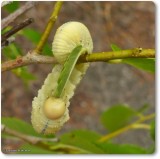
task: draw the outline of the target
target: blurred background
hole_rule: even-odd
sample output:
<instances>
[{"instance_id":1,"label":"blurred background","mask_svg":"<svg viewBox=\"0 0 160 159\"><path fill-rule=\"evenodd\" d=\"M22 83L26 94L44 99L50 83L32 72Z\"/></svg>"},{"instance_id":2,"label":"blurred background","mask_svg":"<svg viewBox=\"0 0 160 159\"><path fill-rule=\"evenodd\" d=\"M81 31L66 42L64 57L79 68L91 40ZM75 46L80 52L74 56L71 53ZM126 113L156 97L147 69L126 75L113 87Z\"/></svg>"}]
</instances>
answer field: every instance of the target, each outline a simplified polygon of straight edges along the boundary
<instances>
[{"instance_id":1,"label":"blurred background","mask_svg":"<svg viewBox=\"0 0 160 159\"><path fill-rule=\"evenodd\" d=\"M123 64L110 64L101 62L91 63L91 65L86 74L76 90L74 96L71 100L70 111L70 119L64 126L58 135L73 129L90 129L105 134L106 131L101 124L99 118L102 112L108 108L116 104L125 104L138 109L145 104L149 104L149 112L155 112L155 79L154 75L136 69L130 66ZM62 24L69 21L78 21L84 23L90 31L94 45L94 52L110 51L111 49L110 44L117 44L122 49L129 49L138 47L147 48L155 48L155 6L153 2L82 2L65 2L60 13L59 17L49 38L48 42L50 47L56 30ZM23 81L10 71L2 73L2 97L2 116L9 117L16 117L24 120L30 123L31 110L32 106L32 100L37 94L47 75L53 67L52 65L37 64L28 66L30 72L36 76L36 80L29 82L28 86L24 85ZM54 6L55 2L38 2L35 7L31 9L15 21L13 25L24 20L25 18L33 17L35 22L29 26L42 33ZM131 131L121 135L115 139L115 142L122 143L131 143L140 145L145 147L151 143L148 132L141 130L137 131ZM17 34L15 43L22 47L24 56L25 54L36 46L23 36ZM4 148L9 149L15 148L22 144L22 141L5 139L3 143ZM9 14L6 10L2 10L2 18L7 16ZM20 2L21 6L26 2Z\"/></svg>"}]
</instances>

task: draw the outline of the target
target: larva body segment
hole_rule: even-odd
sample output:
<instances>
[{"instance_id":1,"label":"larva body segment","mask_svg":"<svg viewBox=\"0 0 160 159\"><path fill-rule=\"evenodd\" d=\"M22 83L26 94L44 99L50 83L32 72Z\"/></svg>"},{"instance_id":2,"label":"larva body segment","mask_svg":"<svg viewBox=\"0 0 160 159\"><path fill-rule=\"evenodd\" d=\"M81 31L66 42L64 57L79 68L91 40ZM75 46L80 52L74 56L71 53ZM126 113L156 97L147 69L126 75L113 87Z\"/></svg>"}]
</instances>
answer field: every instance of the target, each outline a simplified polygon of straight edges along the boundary
<instances>
[{"instance_id":1,"label":"larva body segment","mask_svg":"<svg viewBox=\"0 0 160 159\"><path fill-rule=\"evenodd\" d=\"M82 45L82 47L86 49L87 53L91 53L93 49L93 44L91 36L86 26L79 22L68 22L59 27L55 35L52 45L52 50L54 55L59 62L63 64L68 56L68 55L76 46L81 45Z\"/></svg>"},{"instance_id":2,"label":"larva body segment","mask_svg":"<svg viewBox=\"0 0 160 159\"><path fill-rule=\"evenodd\" d=\"M51 120L46 117L43 111L43 106L46 100L50 97L53 92L54 94L55 89L57 86L57 82L60 72L62 68L62 65L56 65L53 69L51 73L49 74L45 80L44 84L40 90L38 92L38 96L34 98L34 99L32 103L32 113L31 118L32 124L35 130L40 133L49 134L58 131L64 123L66 121L69 119L68 110L67 106L64 115L60 118L55 120ZM42 131L46 130L45 131L45 132Z\"/></svg>"},{"instance_id":3,"label":"larva body segment","mask_svg":"<svg viewBox=\"0 0 160 159\"><path fill-rule=\"evenodd\" d=\"M32 103L32 110L31 121L34 128L37 132L45 134L49 134L57 132L69 118L69 112L68 108L70 103L70 98L74 95L74 91L76 87L82 78L82 77L85 73L89 65L88 63L83 64L79 64L75 66L61 96L61 101L62 99L65 103L65 107L66 106L65 112L60 118L52 120L47 118L44 113L43 111L43 107L45 102L49 97L53 96L55 91L58 84L57 82L64 63L66 60L70 52L78 45L82 45L83 47L87 52L87 53L91 53L93 48L93 45L91 37L89 32L87 28L82 24L78 22L70 22L63 24L57 31L53 41L52 47L53 53L55 57L60 64L55 65L52 71L47 77L45 80L44 84L40 90L38 92L38 96L34 98L33 102Z\"/></svg>"}]
</instances>

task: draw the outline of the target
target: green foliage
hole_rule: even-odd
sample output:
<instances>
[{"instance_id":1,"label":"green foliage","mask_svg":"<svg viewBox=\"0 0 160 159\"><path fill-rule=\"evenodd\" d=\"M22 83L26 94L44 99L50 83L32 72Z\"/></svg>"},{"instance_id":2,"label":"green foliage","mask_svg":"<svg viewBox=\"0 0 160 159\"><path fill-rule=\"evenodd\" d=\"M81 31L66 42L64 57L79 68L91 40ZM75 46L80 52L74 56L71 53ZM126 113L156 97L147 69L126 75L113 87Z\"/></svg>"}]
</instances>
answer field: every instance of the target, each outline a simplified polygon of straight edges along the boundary
<instances>
[{"instance_id":1,"label":"green foliage","mask_svg":"<svg viewBox=\"0 0 160 159\"><path fill-rule=\"evenodd\" d=\"M69 55L66 61L63 66L63 68L58 79L58 85L55 91L55 92L54 96L56 97L60 97L66 85L73 70L78 59L81 54L82 48L82 46L77 46L77 47L73 49L71 53Z\"/></svg>"},{"instance_id":2,"label":"green foliage","mask_svg":"<svg viewBox=\"0 0 160 159\"><path fill-rule=\"evenodd\" d=\"M33 136L42 137L46 137L43 135L39 134L36 132L35 131L32 126L33 125L29 125L31 124L25 122L21 120L16 118L2 117L1 122L3 124L9 128L17 131L24 134ZM54 137L54 135L51 136L50 134L49 137Z\"/></svg>"},{"instance_id":3,"label":"green foliage","mask_svg":"<svg viewBox=\"0 0 160 159\"><path fill-rule=\"evenodd\" d=\"M24 82L24 84L28 85L31 80L35 80L36 78L34 74L33 76L33 74L29 72L27 67L18 67L20 68L13 69L12 72L13 73L18 77ZM22 51L20 47L16 44L13 43L3 49L3 56L7 59L15 59L20 56L22 56Z\"/></svg>"},{"instance_id":4,"label":"green foliage","mask_svg":"<svg viewBox=\"0 0 160 159\"><path fill-rule=\"evenodd\" d=\"M73 130L65 134L61 135L59 141L55 142L49 141L43 141L40 143L35 144L37 145L25 144L23 145L17 149L17 153L20 154L65 154L116 154L140 154L153 153L154 149L152 145L148 150L136 145L126 144L118 144L110 142L99 142L99 140L102 136L102 135L92 131L88 130ZM2 117L2 124L3 124L7 127L20 133L31 136L40 137L46 139L51 139L55 137L54 135L50 135L46 136L36 133L31 125L19 119L15 118L8 118L4 117L3 119ZM2 133L3 137L7 138L11 140L15 139L5 133ZM126 111L127 113L128 115L128 111Z\"/></svg>"},{"instance_id":5,"label":"green foliage","mask_svg":"<svg viewBox=\"0 0 160 159\"><path fill-rule=\"evenodd\" d=\"M10 3L3 7L3 9L7 10L10 14L11 13L15 11L19 8L19 2L18 1L14 1Z\"/></svg>"},{"instance_id":6,"label":"green foliage","mask_svg":"<svg viewBox=\"0 0 160 159\"><path fill-rule=\"evenodd\" d=\"M16 59L17 57L22 55L22 53L21 48L16 44L12 43L8 46L3 48L3 55L8 59Z\"/></svg>"},{"instance_id":7,"label":"green foliage","mask_svg":"<svg viewBox=\"0 0 160 159\"><path fill-rule=\"evenodd\" d=\"M38 31L32 28L25 28L18 33L22 35L29 40L34 44L36 45L40 41L41 35ZM43 53L44 55L53 56L51 47L50 46L47 42L44 46L43 51Z\"/></svg>"},{"instance_id":8,"label":"green foliage","mask_svg":"<svg viewBox=\"0 0 160 159\"><path fill-rule=\"evenodd\" d=\"M67 134L67 137L72 138L73 136L73 139L76 135L77 136L89 141L94 141L98 140L101 136L101 135L93 131L91 131L83 129L77 130L78 129L74 130ZM66 134L64 135L62 135L61 140L63 137L63 140L66 136Z\"/></svg>"},{"instance_id":9,"label":"green foliage","mask_svg":"<svg viewBox=\"0 0 160 159\"><path fill-rule=\"evenodd\" d=\"M1 31L1 35L2 35L7 32L13 27L10 26L8 26L2 30Z\"/></svg>"},{"instance_id":10,"label":"green foliage","mask_svg":"<svg viewBox=\"0 0 160 159\"><path fill-rule=\"evenodd\" d=\"M100 135L90 131L86 130L76 130L74 131L73 131L69 133L67 133L61 136L60 140L62 143L71 145L79 148L82 152L87 153L104 153L100 148L95 145L95 141L99 139Z\"/></svg>"},{"instance_id":11,"label":"green foliage","mask_svg":"<svg viewBox=\"0 0 160 159\"><path fill-rule=\"evenodd\" d=\"M151 126L150 130L150 134L153 140L155 141L155 120L153 120L150 125Z\"/></svg>"},{"instance_id":12,"label":"green foliage","mask_svg":"<svg viewBox=\"0 0 160 159\"><path fill-rule=\"evenodd\" d=\"M151 73L155 73L155 59L149 58L135 58L137 59L131 58L127 58L125 59L121 59L117 61L117 60L111 60L111 62L115 62L114 61L118 63L123 63L130 65L138 69L140 69ZM120 48L116 45L115 44L111 44L111 47L113 51L119 51L122 49Z\"/></svg>"},{"instance_id":13,"label":"green foliage","mask_svg":"<svg viewBox=\"0 0 160 159\"><path fill-rule=\"evenodd\" d=\"M103 143L98 143L97 145L102 149L103 149L106 154L144 154L148 152L143 148L135 145L123 144L122 145L110 143L105 142Z\"/></svg>"},{"instance_id":14,"label":"green foliage","mask_svg":"<svg viewBox=\"0 0 160 159\"><path fill-rule=\"evenodd\" d=\"M35 80L36 79L35 75L34 75L28 71L27 67L21 67L19 68L13 69L12 72L23 81L25 85L28 85L30 81Z\"/></svg>"},{"instance_id":15,"label":"green foliage","mask_svg":"<svg viewBox=\"0 0 160 159\"><path fill-rule=\"evenodd\" d=\"M121 49L121 48L114 44L112 44L110 45L112 50L115 51L120 51Z\"/></svg>"},{"instance_id":16,"label":"green foliage","mask_svg":"<svg viewBox=\"0 0 160 159\"><path fill-rule=\"evenodd\" d=\"M128 59L123 59L122 62L130 65L134 67L148 72L153 73L155 72L155 59L139 58L133 59L135 58L126 58Z\"/></svg>"},{"instance_id":17,"label":"green foliage","mask_svg":"<svg viewBox=\"0 0 160 159\"><path fill-rule=\"evenodd\" d=\"M101 117L102 124L103 124L105 128L111 132L116 130L126 125L130 122L133 117L135 117L136 113L134 110L127 106L123 105L116 105L114 106L113 106L107 110L103 112L102 116Z\"/></svg>"}]
</instances>

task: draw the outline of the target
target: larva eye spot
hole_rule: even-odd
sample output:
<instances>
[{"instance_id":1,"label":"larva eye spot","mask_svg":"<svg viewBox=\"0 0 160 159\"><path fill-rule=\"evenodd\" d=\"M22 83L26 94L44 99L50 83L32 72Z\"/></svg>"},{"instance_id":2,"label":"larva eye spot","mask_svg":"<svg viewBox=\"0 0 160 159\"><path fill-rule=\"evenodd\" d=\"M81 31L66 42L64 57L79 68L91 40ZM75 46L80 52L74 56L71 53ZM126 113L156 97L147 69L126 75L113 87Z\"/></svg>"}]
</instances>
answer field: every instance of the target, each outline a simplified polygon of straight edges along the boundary
<instances>
[{"instance_id":1,"label":"larva eye spot","mask_svg":"<svg viewBox=\"0 0 160 159\"><path fill-rule=\"evenodd\" d=\"M64 114L66 109L64 101L62 99L50 97L50 98L47 99L44 104L43 109L44 113L48 119L54 120L60 118Z\"/></svg>"}]
</instances>

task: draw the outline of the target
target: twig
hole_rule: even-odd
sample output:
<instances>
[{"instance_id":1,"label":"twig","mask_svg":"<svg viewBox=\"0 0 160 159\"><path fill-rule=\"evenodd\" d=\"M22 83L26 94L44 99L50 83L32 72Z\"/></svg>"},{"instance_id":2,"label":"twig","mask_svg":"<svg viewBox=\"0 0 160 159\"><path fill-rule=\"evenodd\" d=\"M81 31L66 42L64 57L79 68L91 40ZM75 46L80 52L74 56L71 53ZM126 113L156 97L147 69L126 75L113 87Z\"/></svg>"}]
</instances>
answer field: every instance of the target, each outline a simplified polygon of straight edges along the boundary
<instances>
[{"instance_id":1,"label":"twig","mask_svg":"<svg viewBox=\"0 0 160 159\"><path fill-rule=\"evenodd\" d=\"M131 58L154 58L155 56L155 51L154 49L150 49L134 48L136 49L124 50L116 51L106 52L98 53L88 54L90 55L85 54L79 58L79 63L88 62L93 62L102 61L106 62L110 60L118 59Z\"/></svg>"},{"instance_id":2,"label":"twig","mask_svg":"<svg viewBox=\"0 0 160 159\"><path fill-rule=\"evenodd\" d=\"M2 20L1 25L1 29L4 29L6 27L12 22L19 16L21 15L28 10L34 6L35 2L26 2L23 6L13 13L11 14L7 17L3 19Z\"/></svg>"},{"instance_id":3,"label":"twig","mask_svg":"<svg viewBox=\"0 0 160 159\"><path fill-rule=\"evenodd\" d=\"M45 141L58 142L58 139L56 138L42 138L34 136L27 135L17 131L11 129L2 124L1 129L1 131L7 134L12 135L21 139L29 143L34 144L39 144L41 142Z\"/></svg>"},{"instance_id":4,"label":"twig","mask_svg":"<svg viewBox=\"0 0 160 159\"><path fill-rule=\"evenodd\" d=\"M3 45L3 42L4 44L6 40L11 36L20 30L32 23L34 20L33 18L29 18L24 21L16 25L10 30L2 35L1 41L1 45Z\"/></svg>"},{"instance_id":5,"label":"twig","mask_svg":"<svg viewBox=\"0 0 160 159\"><path fill-rule=\"evenodd\" d=\"M1 49L2 49L6 46L7 46L11 43L15 41L15 37L11 37L9 38L2 43L1 45Z\"/></svg>"},{"instance_id":6,"label":"twig","mask_svg":"<svg viewBox=\"0 0 160 159\"><path fill-rule=\"evenodd\" d=\"M49 19L49 20L44 31L38 44L37 45L36 49L35 50L36 53L39 54L40 54L43 48L43 47L45 44L52 29L58 17L58 15L62 6L63 2L61 1L58 2L57 1L54 7L53 11L50 18Z\"/></svg>"},{"instance_id":7,"label":"twig","mask_svg":"<svg viewBox=\"0 0 160 159\"><path fill-rule=\"evenodd\" d=\"M37 53L32 53L31 55L30 51L27 55L20 57L16 58L18 59L8 61L4 63L2 63L2 67L1 70L2 72L10 70L16 68L32 64L43 64L41 63L50 64L57 63L55 59L55 58L47 56L39 55L35 54Z\"/></svg>"},{"instance_id":8,"label":"twig","mask_svg":"<svg viewBox=\"0 0 160 159\"><path fill-rule=\"evenodd\" d=\"M129 50L125 50L108 52L97 53L81 55L78 61L78 63L93 62L102 61L109 62L109 60L117 59L130 58L154 58L155 56L155 50L153 49L144 49L140 52L136 52L135 50L137 49L133 49ZM34 52L29 52L26 56L18 57L17 59L4 62L3 64L2 62L2 68L1 70L2 72L10 70L15 68L24 66L32 64L42 63L47 64L56 64L57 62L55 58L53 57L39 55L37 54L33 51Z\"/></svg>"},{"instance_id":9,"label":"twig","mask_svg":"<svg viewBox=\"0 0 160 159\"><path fill-rule=\"evenodd\" d=\"M105 135L99 139L99 142L103 142L119 135L129 130L129 129L136 128L135 124L136 125L140 123L144 122L151 119L155 117L155 114L150 114L146 116L144 116L142 117L133 123L122 128L117 130L118 131L115 131L109 134Z\"/></svg>"}]
</instances>

